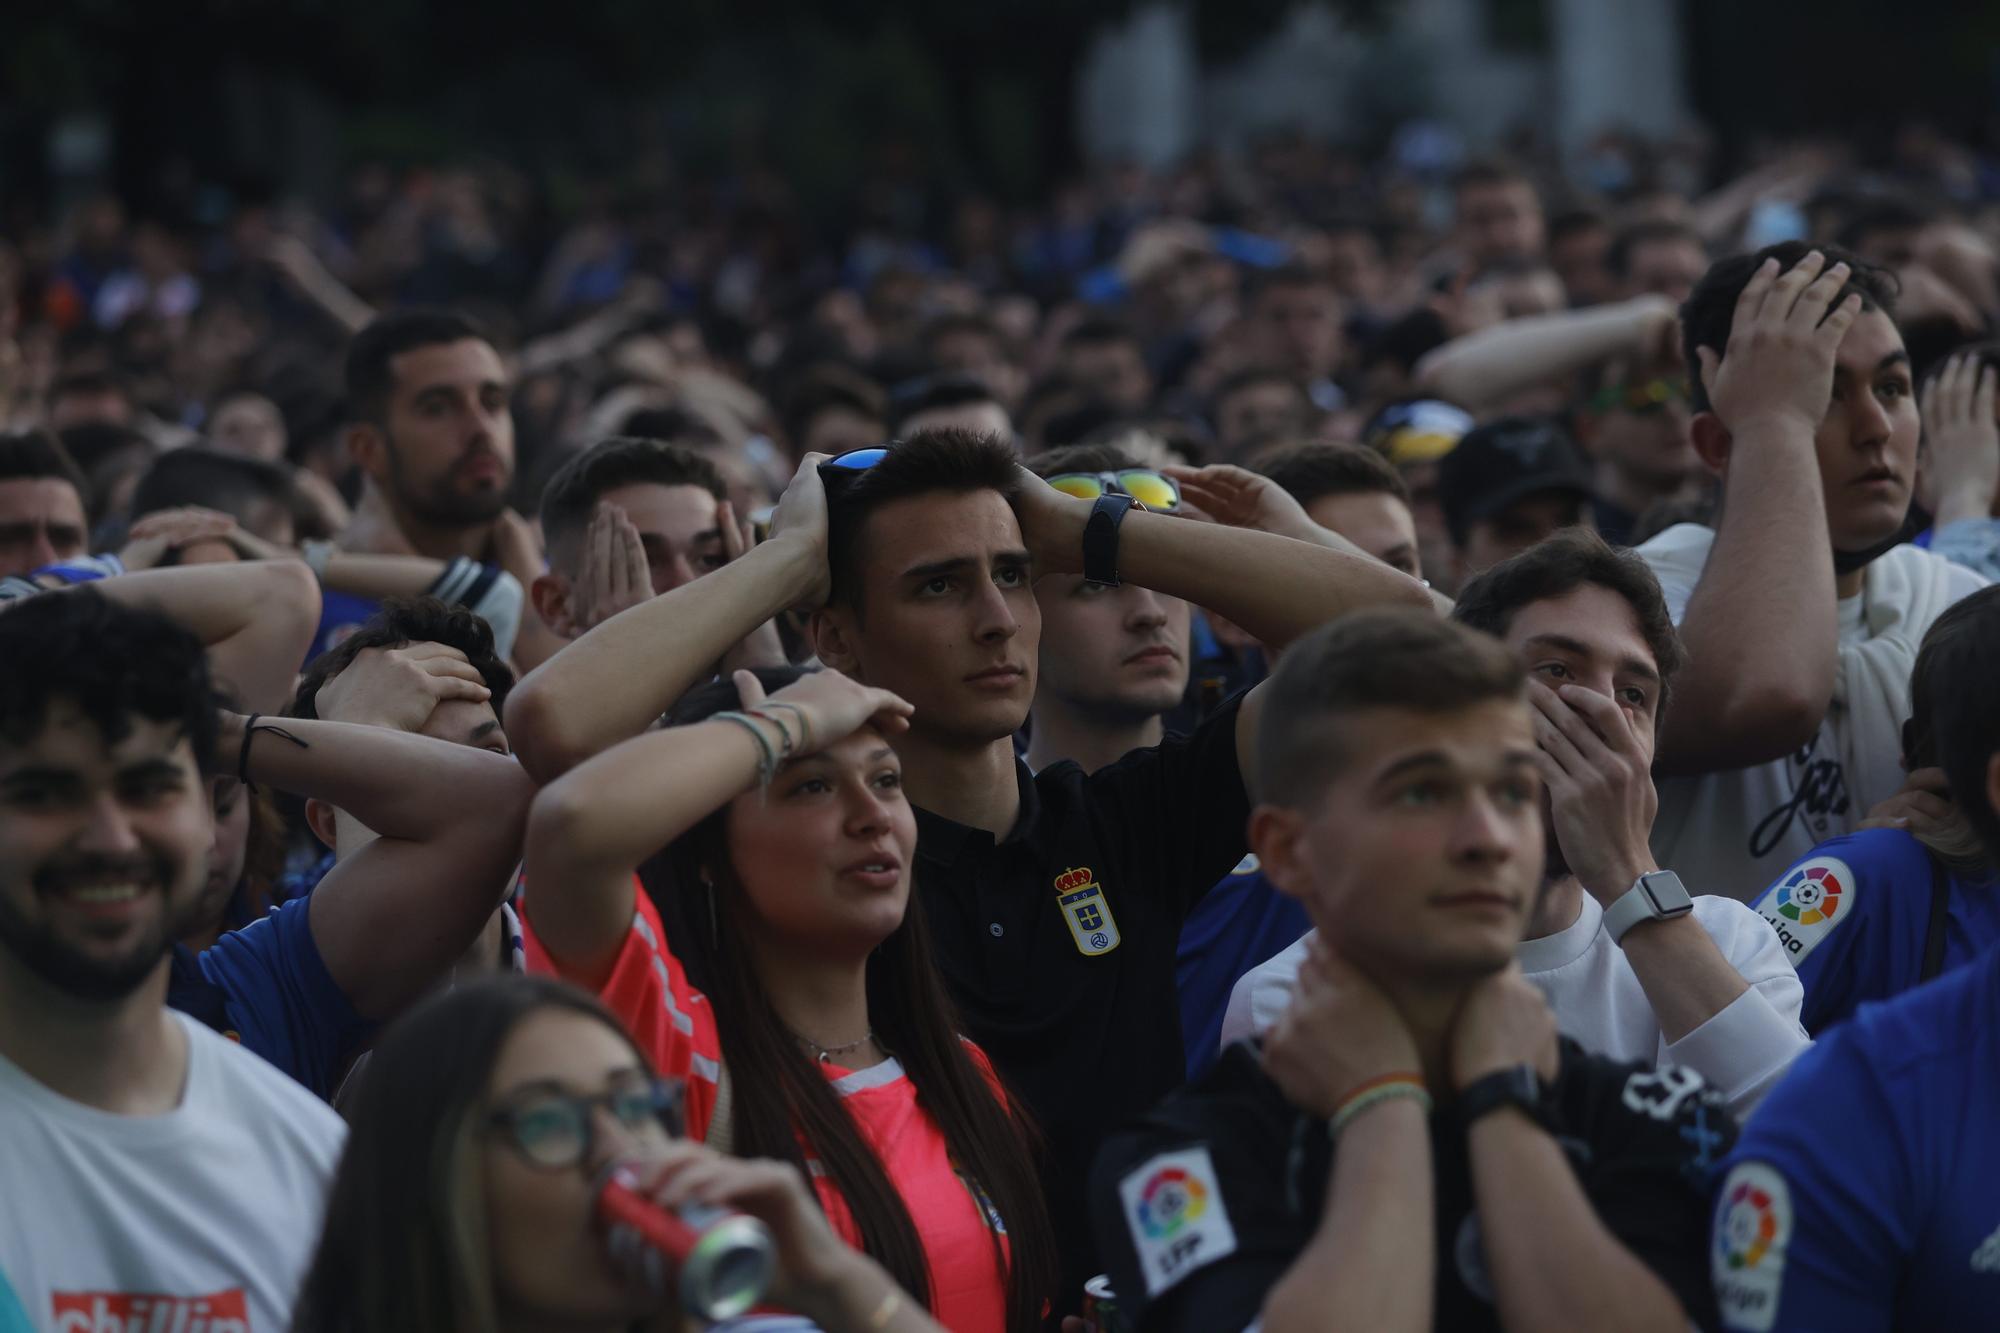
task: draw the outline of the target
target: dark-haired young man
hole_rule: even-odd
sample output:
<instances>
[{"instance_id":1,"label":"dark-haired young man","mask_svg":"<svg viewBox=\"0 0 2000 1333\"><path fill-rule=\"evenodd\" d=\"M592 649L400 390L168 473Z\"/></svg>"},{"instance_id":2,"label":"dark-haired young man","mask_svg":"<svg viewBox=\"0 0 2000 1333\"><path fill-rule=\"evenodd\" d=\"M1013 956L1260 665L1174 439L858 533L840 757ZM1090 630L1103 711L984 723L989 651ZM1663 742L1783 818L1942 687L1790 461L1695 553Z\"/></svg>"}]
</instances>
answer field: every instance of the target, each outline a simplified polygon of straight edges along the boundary
<instances>
[{"instance_id":1,"label":"dark-haired young man","mask_svg":"<svg viewBox=\"0 0 2000 1333\"><path fill-rule=\"evenodd\" d=\"M1893 1329L1970 1333L1991 1328L2000 1302L2000 1141L1991 1130L2000 1120L2000 948L1989 947L1980 959L1892 1000L1864 1006L1801 1059L1748 1129L1715 1198L1710 1262L1725 1327L1736 1333L1888 1333ZM1938 759L1956 803L1978 837L1988 864L2000 863L2000 692L1990 687L2000 652L2000 621L1989 602L1926 652L1938 679L1960 684L1935 698L1934 732Z\"/></svg>"},{"instance_id":2,"label":"dark-haired young man","mask_svg":"<svg viewBox=\"0 0 2000 1333\"><path fill-rule=\"evenodd\" d=\"M1325 619L1370 603L1430 604L1420 584L1366 557L1256 532L1129 510L1126 496L1085 500L1055 491L1017 466L1006 444L944 431L881 452L802 466L781 503L773 539L717 572L600 625L522 683L508 704L508 727L529 770L544 780L647 726L728 647L782 608L813 604L812 639L823 663L910 700L917 714L897 747L920 828L915 883L970 1032L1024 1095L1053 1141L1049 1181L1073 1279L1088 1275L1088 1247L1079 1232L1081 1171L1105 1129L1179 1082L1184 1066L1173 1012L1175 943L1189 905L1241 860L1247 803L1239 768L1251 753L1263 696L1256 690L1218 711L1189 738L1140 753L1092 776L1067 763L1031 775L1011 745L1035 694L1042 624L1032 588L1036 576L1084 574L1105 583L1128 581L1217 610L1275 649ZM1270 503L1292 503L1270 486Z\"/></svg>"},{"instance_id":3,"label":"dark-haired young man","mask_svg":"<svg viewBox=\"0 0 2000 1333\"><path fill-rule=\"evenodd\" d=\"M134 521L159 511L197 506L229 515L241 528L261 541L283 548L297 546L294 520L295 494L285 466L236 453L191 446L162 453L139 481L132 499L131 516ZM182 559L197 562L205 552L182 552ZM224 552L223 558L233 558L233 552ZM219 537L214 544L227 547Z\"/></svg>"},{"instance_id":4,"label":"dark-haired young man","mask_svg":"<svg viewBox=\"0 0 2000 1333\"><path fill-rule=\"evenodd\" d=\"M1305 432L1319 417L1319 411L1298 378L1287 370L1268 366L1251 366L1234 372L1222 380L1212 396L1210 411L1222 460L1239 462L1259 440L1297 436Z\"/></svg>"},{"instance_id":5,"label":"dark-haired young man","mask_svg":"<svg viewBox=\"0 0 2000 1333\"><path fill-rule=\"evenodd\" d=\"M1748 900L1819 842L1854 828L1869 809L1903 785L1899 728L1909 709L1908 681L1918 642L1939 613L1985 580L1929 552L1902 543L1921 429L1907 354L1891 315L1892 278L1858 261L1788 243L1711 267L1682 312L1685 361L1700 372L1693 387L1693 442L1706 468L1722 477L1721 504L1715 529L1687 523L1666 530L1638 548L1659 579L1689 651L1689 668L1660 742L1661 806L1653 847L1661 860L1710 890Z\"/></svg>"},{"instance_id":6,"label":"dark-haired young man","mask_svg":"<svg viewBox=\"0 0 2000 1333\"><path fill-rule=\"evenodd\" d=\"M1339 534L1364 552L1413 577L1424 578L1409 488L1400 473L1381 453L1357 446L1307 443L1260 457L1256 469L1298 501L1315 524Z\"/></svg>"},{"instance_id":7,"label":"dark-haired young man","mask_svg":"<svg viewBox=\"0 0 2000 1333\"><path fill-rule=\"evenodd\" d=\"M202 890L213 831L207 779L222 755L203 644L160 613L122 606L88 589L33 597L0 613L0 1182L0 1321L19 1328L284 1328L320 1228L344 1129L332 1111L266 1063L165 1005L170 944Z\"/></svg>"},{"instance_id":8,"label":"dark-haired young man","mask_svg":"<svg viewBox=\"0 0 2000 1333\"><path fill-rule=\"evenodd\" d=\"M44 431L0 437L0 578L25 575L43 567L87 552L89 531L85 496L88 489L82 474L57 441Z\"/></svg>"},{"instance_id":9,"label":"dark-haired young man","mask_svg":"<svg viewBox=\"0 0 2000 1333\"><path fill-rule=\"evenodd\" d=\"M1545 254L1546 234L1544 210L1535 184L1516 168L1500 162L1480 162L1463 167L1453 182L1456 239L1474 275L1500 263L1539 260Z\"/></svg>"},{"instance_id":10,"label":"dark-haired young man","mask_svg":"<svg viewBox=\"0 0 2000 1333\"><path fill-rule=\"evenodd\" d=\"M1734 899L1690 891L1652 859L1648 845L1656 801L1649 772L1656 733L1683 658L1657 584L1636 555L1611 549L1591 533L1565 532L1489 570L1464 588L1452 616L1503 641L1526 667L1549 814L1543 887L1516 956L1524 973L1547 997L1564 1032L1595 1053L1615 1059L1685 1065L1717 1089L1737 1115L1746 1117L1808 1043L1799 1021L1803 990L1785 953L1756 914ZM1269 1028L1287 1003L1289 981L1307 952L1303 944L1280 954L1240 982L1221 1033L1226 1042Z\"/></svg>"},{"instance_id":11,"label":"dark-haired young man","mask_svg":"<svg viewBox=\"0 0 2000 1333\"><path fill-rule=\"evenodd\" d=\"M931 431L958 430L1011 442L1016 440L1014 425L1006 406L983 380L963 373L941 373L897 386L891 398L891 431L897 439Z\"/></svg>"},{"instance_id":12,"label":"dark-haired young man","mask_svg":"<svg viewBox=\"0 0 2000 1333\"><path fill-rule=\"evenodd\" d=\"M1129 416L1142 412L1152 399L1154 384L1140 340L1131 328L1115 319L1095 318L1083 320L1062 336L1055 369L1095 398Z\"/></svg>"},{"instance_id":13,"label":"dark-haired young man","mask_svg":"<svg viewBox=\"0 0 2000 1333\"><path fill-rule=\"evenodd\" d=\"M1346 309L1330 281L1320 273L1301 265L1288 265L1257 277L1247 299L1247 313L1260 362L1287 370L1303 386L1313 406L1322 411L1334 411L1345 405L1345 394L1336 382L1347 356Z\"/></svg>"},{"instance_id":14,"label":"dark-haired young man","mask_svg":"<svg viewBox=\"0 0 2000 1333\"><path fill-rule=\"evenodd\" d=\"M354 336L347 353L348 449L367 479L351 525L338 539L341 549L360 553L418 555L449 562L466 560L470 590L453 589L453 599L479 609L502 569L526 589L542 573L541 557L526 523L506 507L515 467L514 429L509 407L511 384L500 356L481 329L464 316L444 310L410 309L380 315ZM323 651L374 613L376 603L366 599L330 596L315 652ZM562 643L537 617L522 617L515 657L539 663Z\"/></svg>"},{"instance_id":15,"label":"dark-haired young man","mask_svg":"<svg viewBox=\"0 0 2000 1333\"><path fill-rule=\"evenodd\" d=\"M1554 418L1504 417L1475 427L1439 462L1437 489L1452 547L1453 585L1534 546L1558 531L1589 522L1592 491L1589 467L1566 428Z\"/></svg>"},{"instance_id":16,"label":"dark-haired young man","mask_svg":"<svg viewBox=\"0 0 2000 1333\"><path fill-rule=\"evenodd\" d=\"M1541 893L1543 836L1534 717L1519 660L1487 635L1421 614L1387 611L1357 614L1301 639L1277 667L1260 727L1251 840L1270 877L1302 901L1321 932L1300 970L1298 991L1261 1052L1234 1045L1215 1070L1109 1140L1091 1172L1090 1203L1122 1316L1143 1330L1324 1330L1337 1310L1342 1326L1380 1330L1609 1328L1679 1332L1713 1318L1701 1257L1707 1164L1733 1137L1729 1118L1695 1074L1609 1062L1561 1036L1547 1003L1511 960Z\"/></svg>"},{"instance_id":17,"label":"dark-haired young man","mask_svg":"<svg viewBox=\"0 0 2000 1333\"><path fill-rule=\"evenodd\" d=\"M1634 223L1619 231L1613 239L1606 260L1623 297L1630 298L1649 294L1664 297L1678 305L1686 301L1709 266L1708 250L1699 233L1685 223L1665 220L1651 220Z\"/></svg>"}]
</instances>

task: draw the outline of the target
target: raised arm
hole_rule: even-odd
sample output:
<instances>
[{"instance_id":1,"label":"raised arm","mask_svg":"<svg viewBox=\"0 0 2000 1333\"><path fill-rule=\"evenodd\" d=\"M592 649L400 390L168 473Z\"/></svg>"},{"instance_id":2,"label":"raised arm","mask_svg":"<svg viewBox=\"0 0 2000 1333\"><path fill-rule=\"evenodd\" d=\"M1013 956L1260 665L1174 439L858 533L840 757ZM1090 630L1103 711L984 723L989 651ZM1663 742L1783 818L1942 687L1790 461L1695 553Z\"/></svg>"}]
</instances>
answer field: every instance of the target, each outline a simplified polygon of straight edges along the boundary
<instances>
[{"instance_id":1,"label":"raised arm","mask_svg":"<svg viewBox=\"0 0 2000 1333\"><path fill-rule=\"evenodd\" d=\"M508 698L507 731L529 773L547 783L588 757L644 731L686 690L713 672L725 655L775 615L793 605L824 600L827 584L825 495L812 458L805 460L781 502L775 536L721 569L631 608L599 624L527 676Z\"/></svg>"},{"instance_id":2,"label":"raised arm","mask_svg":"<svg viewBox=\"0 0 2000 1333\"><path fill-rule=\"evenodd\" d=\"M572 980L600 983L629 929L633 910L632 874L639 864L757 781L765 747L774 756L790 746L795 762L851 734L872 719L888 735L902 729L910 707L893 694L860 685L835 671L814 672L773 696L767 708L756 678L745 671L734 676L749 723L763 734L762 747L742 722L722 718L647 733L613 746L550 783L534 801L528 824L526 859L530 919L541 943Z\"/></svg>"},{"instance_id":3,"label":"raised arm","mask_svg":"<svg viewBox=\"0 0 2000 1333\"><path fill-rule=\"evenodd\" d=\"M1662 773L1695 774L1768 762L1802 747L1816 732L1830 704L1838 658L1837 607L1829 531L1815 446L1816 429L1830 402L1835 352L1860 309L1859 297L1832 305L1849 271L1814 252L1781 276L1770 260L1747 283L1736 308L1727 349L1699 348L1700 371L1717 420L1696 419L1697 432L1719 425L1726 462L1716 536L1679 628L1689 652L1660 741L1657 763Z\"/></svg>"},{"instance_id":4,"label":"raised arm","mask_svg":"<svg viewBox=\"0 0 2000 1333\"><path fill-rule=\"evenodd\" d=\"M1517 318L1456 338L1422 357L1415 370L1418 388L1479 412L1522 390L1567 377L1617 356L1656 357L1663 346L1671 347L1677 322L1674 304L1667 298L1649 295L1600 307Z\"/></svg>"},{"instance_id":5,"label":"raised arm","mask_svg":"<svg viewBox=\"0 0 2000 1333\"><path fill-rule=\"evenodd\" d=\"M196 565L144 570L91 584L106 597L121 604L155 610L185 626L207 646L214 674L233 688L246 710L261 712L280 710L288 699L320 618L320 592L310 570L295 560L276 560Z\"/></svg>"},{"instance_id":6,"label":"raised arm","mask_svg":"<svg viewBox=\"0 0 2000 1333\"><path fill-rule=\"evenodd\" d=\"M484 749L411 734L439 701L485 698L475 670L458 658L463 671L402 669L395 659L370 650L321 690L320 710L371 719L368 723L301 719L259 719L243 771L249 779L335 806L377 836L337 864L312 893L310 929L330 975L363 1018L389 1018L436 983L473 943L509 890L533 785L513 759ZM219 752L232 758L242 751L244 717L225 716ZM413 726L401 712L421 711ZM377 671L387 661L394 676ZM440 655L454 650L427 644Z\"/></svg>"}]
</instances>

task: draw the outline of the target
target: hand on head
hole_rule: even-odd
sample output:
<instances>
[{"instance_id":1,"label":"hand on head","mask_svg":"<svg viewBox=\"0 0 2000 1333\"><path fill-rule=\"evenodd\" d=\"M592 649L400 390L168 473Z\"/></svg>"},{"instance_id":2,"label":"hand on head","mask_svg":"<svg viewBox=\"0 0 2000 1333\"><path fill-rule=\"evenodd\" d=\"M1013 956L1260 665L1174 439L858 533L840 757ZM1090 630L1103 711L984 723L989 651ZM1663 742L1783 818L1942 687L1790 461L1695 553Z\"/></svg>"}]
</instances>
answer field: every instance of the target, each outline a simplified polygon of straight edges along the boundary
<instances>
[{"instance_id":1,"label":"hand on head","mask_svg":"<svg viewBox=\"0 0 2000 1333\"><path fill-rule=\"evenodd\" d=\"M322 686L315 697L315 709L323 720L387 727L413 733L420 732L439 704L455 699L475 703L490 701L491 693L479 671L459 649L427 641L392 649L367 649L359 653L352 663Z\"/></svg>"},{"instance_id":2,"label":"hand on head","mask_svg":"<svg viewBox=\"0 0 2000 1333\"><path fill-rule=\"evenodd\" d=\"M914 707L890 691L867 687L833 669L811 672L767 698L758 677L748 670L735 671L732 678L738 689L744 711L757 714L784 728L793 738L792 758L814 753L869 725L888 738L907 732Z\"/></svg>"}]
</instances>

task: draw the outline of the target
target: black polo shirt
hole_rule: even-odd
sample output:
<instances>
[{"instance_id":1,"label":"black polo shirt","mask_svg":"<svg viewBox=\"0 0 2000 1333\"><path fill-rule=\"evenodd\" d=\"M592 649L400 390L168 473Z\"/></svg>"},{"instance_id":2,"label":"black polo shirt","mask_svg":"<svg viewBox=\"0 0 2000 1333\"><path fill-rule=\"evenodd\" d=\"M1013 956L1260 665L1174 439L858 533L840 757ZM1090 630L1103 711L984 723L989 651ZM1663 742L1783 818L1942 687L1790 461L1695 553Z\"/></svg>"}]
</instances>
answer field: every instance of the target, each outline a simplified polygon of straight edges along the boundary
<instances>
[{"instance_id":1,"label":"black polo shirt","mask_svg":"<svg viewBox=\"0 0 2000 1333\"><path fill-rule=\"evenodd\" d=\"M1292 1107L1248 1043L1236 1043L1213 1070L1107 1142L1091 1177L1090 1202L1108 1273L1129 1327L1149 1333L1209 1333L1250 1327L1270 1291L1294 1263L1322 1222L1335 1151L1324 1120ZM1705 1330L1717 1326L1707 1252L1711 1176L1736 1134L1722 1099L1690 1070L1619 1063L1589 1054L1564 1037L1557 1080L1544 1090L1542 1111L1590 1203L1605 1227L1678 1297L1690 1320ZM1465 1134L1446 1107L1430 1119L1437 1246L1433 1327L1442 1330L1501 1330L1481 1234Z\"/></svg>"},{"instance_id":2,"label":"black polo shirt","mask_svg":"<svg viewBox=\"0 0 2000 1333\"><path fill-rule=\"evenodd\" d=\"M918 809L916 885L936 944L939 962L970 1033L1030 1107L1049 1141L1048 1197L1071 1283L1094 1272L1081 1183L1103 1136L1171 1091L1185 1078L1174 969L1179 933L1190 907L1245 855L1248 803L1236 755L1238 701L1228 703L1189 735L1135 753L1091 775L1066 760L1035 774L1017 760L1020 808L1014 829L1003 839Z\"/></svg>"}]
</instances>

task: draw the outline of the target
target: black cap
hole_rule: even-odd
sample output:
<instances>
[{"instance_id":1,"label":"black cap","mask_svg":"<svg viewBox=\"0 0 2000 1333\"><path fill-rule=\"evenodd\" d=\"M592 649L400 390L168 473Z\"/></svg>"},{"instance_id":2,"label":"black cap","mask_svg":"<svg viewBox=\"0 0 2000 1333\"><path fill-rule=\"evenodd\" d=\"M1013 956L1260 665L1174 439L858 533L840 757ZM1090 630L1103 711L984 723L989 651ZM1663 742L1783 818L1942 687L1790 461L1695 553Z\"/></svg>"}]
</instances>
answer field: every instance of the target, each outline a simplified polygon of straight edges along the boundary
<instances>
[{"instance_id":1,"label":"black cap","mask_svg":"<svg viewBox=\"0 0 2000 1333\"><path fill-rule=\"evenodd\" d=\"M1506 417L1475 427L1440 461L1437 484L1439 499L1453 543L1463 548L1473 523L1488 519L1525 497L1549 492L1574 494L1589 499L1593 494L1588 463L1564 426L1552 419L1536 417Z\"/></svg>"}]
</instances>

